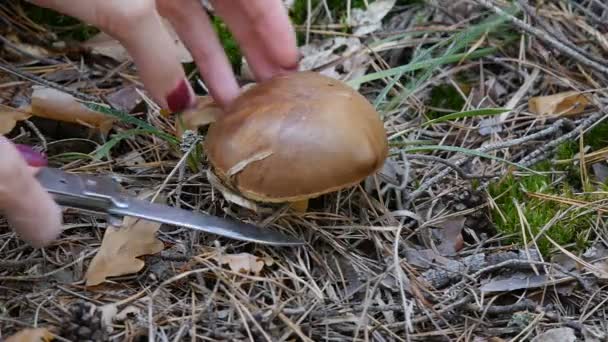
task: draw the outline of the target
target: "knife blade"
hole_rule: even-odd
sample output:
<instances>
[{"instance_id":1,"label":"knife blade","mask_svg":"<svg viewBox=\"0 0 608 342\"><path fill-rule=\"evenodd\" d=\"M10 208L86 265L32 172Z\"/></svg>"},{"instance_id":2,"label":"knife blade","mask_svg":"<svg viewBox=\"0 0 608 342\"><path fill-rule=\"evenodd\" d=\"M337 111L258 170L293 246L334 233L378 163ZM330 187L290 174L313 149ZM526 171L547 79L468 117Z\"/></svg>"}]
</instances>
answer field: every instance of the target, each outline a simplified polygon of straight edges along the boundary
<instances>
[{"instance_id":1,"label":"knife blade","mask_svg":"<svg viewBox=\"0 0 608 342\"><path fill-rule=\"evenodd\" d=\"M56 168L44 167L39 170L36 177L39 181L53 197L59 205L105 214L115 218L130 216L166 224L184 227L237 240L277 246L291 246L302 245L303 241L274 231L243 222L191 211L184 209L146 201L126 195L119 183L110 177L85 174L70 173Z\"/></svg>"}]
</instances>

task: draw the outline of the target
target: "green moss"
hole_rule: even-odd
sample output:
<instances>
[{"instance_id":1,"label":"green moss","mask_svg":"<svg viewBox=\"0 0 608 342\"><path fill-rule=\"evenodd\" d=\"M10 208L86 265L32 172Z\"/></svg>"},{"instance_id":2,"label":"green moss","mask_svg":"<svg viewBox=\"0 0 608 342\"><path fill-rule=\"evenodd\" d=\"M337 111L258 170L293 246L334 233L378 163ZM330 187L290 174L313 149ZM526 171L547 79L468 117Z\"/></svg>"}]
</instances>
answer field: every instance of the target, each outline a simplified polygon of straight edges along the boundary
<instances>
[{"instance_id":1,"label":"green moss","mask_svg":"<svg viewBox=\"0 0 608 342\"><path fill-rule=\"evenodd\" d=\"M572 186L563 180L556 184L552 184L554 175L550 173L519 177L509 176L501 182L491 185L489 189L490 193L495 199L498 209L494 209L493 215L495 224L498 231L507 235L514 234L509 242L521 245L526 241L530 242L540 231L547 224L560 212L571 206L551 200L532 197L527 193L540 193L569 198L575 198ZM586 244L585 236L596 218L596 213L587 213L580 215L584 209L577 209L571 211L564 217L552 225L537 242L541 252L546 255L554 248L553 244L543 236L548 236L557 243L561 245L572 245L568 249L582 250ZM536 171L551 171L550 162L545 162L536 167ZM516 203L520 206L522 214L530 229L523 229ZM590 194L576 199L583 200L590 200Z\"/></svg>"},{"instance_id":2,"label":"green moss","mask_svg":"<svg viewBox=\"0 0 608 342\"><path fill-rule=\"evenodd\" d=\"M603 148L608 145L608 121L603 121L584 134L583 138L585 145L589 145L595 151Z\"/></svg>"},{"instance_id":3,"label":"green moss","mask_svg":"<svg viewBox=\"0 0 608 342\"><path fill-rule=\"evenodd\" d=\"M573 141L566 141L568 142L561 143L556 149L556 159L561 160L565 160L573 158L578 152L579 151L579 147L577 143Z\"/></svg>"},{"instance_id":4,"label":"green moss","mask_svg":"<svg viewBox=\"0 0 608 342\"><path fill-rule=\"evenodd\" d=\"M290 17L295 25L305 25L308 14L308 0L295 0L295 1L289 13ZM329 9L334 19L341 21L347 16L347 2L344 0L326 0ZM351 9L358 8L365 9L365 1L361 0L351 0ZM322 2L320 0L311 0L311 9L313 9Z\"/></svg>"},{"instance_id":5,"label":"green moss","mask_svg":"<svg viewBox=\"0 0 608 342\"><path fill-rule=\"evenodd\" d=\"M441 84L434 87L431 91L429 105L436 108L445 109L456 111L460 111L463 107L465 103L465 99L461 95L459 91L451 84ZM442 116L449 113L438 111L432 110L427 113L430 119L434 119Z\"/></svg>"},{"instance_id":6,"label":"green moss","mask_svg":"<svg viewBox=\"0 0 608 342\"><path fill-rule=\"evenodd\" d=\"M219 17L215 16L212 19L213 26L217 33L220 41L226 52L226 54L234 70L240 70L242 61L242 54L237 41L236 41L226 25Z\"/></svg>"}]
</instances>

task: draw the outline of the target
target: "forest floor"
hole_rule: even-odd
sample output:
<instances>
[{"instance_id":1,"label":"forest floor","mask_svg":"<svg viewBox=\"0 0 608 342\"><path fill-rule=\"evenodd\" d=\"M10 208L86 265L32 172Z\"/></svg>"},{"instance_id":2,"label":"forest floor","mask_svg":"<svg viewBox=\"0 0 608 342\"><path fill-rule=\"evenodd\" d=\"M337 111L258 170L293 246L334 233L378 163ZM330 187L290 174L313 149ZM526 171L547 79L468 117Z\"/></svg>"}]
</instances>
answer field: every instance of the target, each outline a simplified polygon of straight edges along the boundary
<instances>
[{"instance_id":1,"label":"forest floor","mask_svg":"<svg viewBox=\"0 0 608 342\"><path fill-rule=\"evenodd\" d=\"M602 0L547 0L542 2L485 0L371 1L285 1L298 32L302 69L318 71L344 81L359 90L377 108L385 125L391 153L382 170L357 186L313 200L305 214L286 207L252 205L239 197L225 195L209 175L209 164L199 145L184 146L173 116L165 117L141 88L133 64L115 42L94 40L96 29L21 1L0 2L0 132L17 142L36 146L48 154L50 165L70 171L118 175L134 193L144 195L159 193L168 204L265 225L306 241L303 247L283 248L241 242L192 231L137 221L125 221L120 232L103 219L71 210L65 212L65 232L53 245L36 250L17 238L3 220L0 229L0 340L13 335L13 341L35 341L24 334L45 334L63 342L91 335L97 340L134 341L223 340L246 341L607 341L608 230L606 225L608 162L608 5ZM251 82L238 49L219 19L214 21L242 84ZM193 62L184 64L198 93L205 94Z\"/></svg>"}]
</instances>

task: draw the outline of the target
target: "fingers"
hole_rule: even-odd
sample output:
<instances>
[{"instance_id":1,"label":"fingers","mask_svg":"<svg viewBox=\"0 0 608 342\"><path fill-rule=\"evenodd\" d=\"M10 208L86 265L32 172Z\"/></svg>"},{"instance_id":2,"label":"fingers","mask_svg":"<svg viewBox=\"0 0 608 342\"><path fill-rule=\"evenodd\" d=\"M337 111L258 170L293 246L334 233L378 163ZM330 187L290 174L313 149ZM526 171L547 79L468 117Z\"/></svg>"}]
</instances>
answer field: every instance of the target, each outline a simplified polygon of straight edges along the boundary
<instances>
[{"instance_id":1,"label":"fingers","mask_svg":"<svg viewBox=\"0 0 608 342\"><path fill-rule=\"evenodd\" d=\"M159 105L164 108L168 108L173 111L181 111L194 104L194 92L188 83L178 55L177 49L170 35L165 28L156 9L155 0L132 0L128 1L116 0L31 0L34 3L77 18L97 27L109 35L120 41L127 50L135 63L140 77L145 87Z\"/></svg>"},{"instance_id":2,"label":"fingers","mask_svg":"<svg viewBox=\"0 0 608 342\"><path fill-rule=\"evenodd\" d=\"M179 61L177 49L170 35L163 25L161 18L156 9L155 2L151 0L146 2L145 6L134 8L130 11L125 10L133 5L131 1L115 5L115 8L109 9L104 13L100 13L100 17L109 22L104 26L112 28L108 34L112 34L119 39L133 59L137 67L139 75L146 88L161 107L168 108L172 111L181 111L193 105L195 100L194 93L186 78L183 68Z\"/></svg>"},{"instance_id":3,"label":"fingers","mask_svg":"<svg viewBox=\"0 0 608 342\"><path fill-rule=\"evenodd\" d=\"M9 224L19 237L35 247L41 247L51 242L60 235L62 223L61 218L61 211L50 195L37 181L34 176L37 169L28 165L23 157L23 153L33 163L41 165L39 157L35 156L32 151L27 151L22 148L21 152L5 137L0 136L0 155L2 159L0 166L0 211L6 218Z\"/></svg>"},{"instance_id":4,"label":"fingers","mask_svg":"<svg viewBox=\"0 0 608 342\"><path fill-rule=\"evenodd\" d=\"M221 106L225 106L238 96L239 88L226 55L201 4L196 0L132 0L127 2L120 0L30 0L35 3L75 17L98 27L121 42L132 56L144 85L161 107L168 108L174 111L180 111L195 104L194 92L187 81L178 57L177 50L161 21L157 8L171 23L183 42L190 50L213 97ZM250 65L252 72L260 82L279 74L297 70L298 54L295 35L286 10L280 0L253 0L216 1L212 4L233 33Z\"/></svg>"},{"instance_id":5,"label":"fingers","mask_svg":"<svg viewBox=\"0 0 608 342\"><path fill-rule=\"evenodd\" d=\"M270 78L275 75L296 70L298 61L298 53L295 33L291 24L286 10L280 0L265 0L249 1L245 0L231 1L222 1L214 0L213 4L214 8L230 28L239 44L256 78L261 81Z\"/></svg>"},{"instance_id":6,"label":"fingers","mask_svg":"<svg viewBox=\"0 0 608 342\"><path fill-rule=\"evenodd\" d=\"M157 0L157 7L161 15L169 20L182 41L189 49L210 92L215 101L221 106L225 106L238 96L239 90L232 68L207 14L199 1L187 0L183 1L169 0Z\"/></svg>"}]
</instances>

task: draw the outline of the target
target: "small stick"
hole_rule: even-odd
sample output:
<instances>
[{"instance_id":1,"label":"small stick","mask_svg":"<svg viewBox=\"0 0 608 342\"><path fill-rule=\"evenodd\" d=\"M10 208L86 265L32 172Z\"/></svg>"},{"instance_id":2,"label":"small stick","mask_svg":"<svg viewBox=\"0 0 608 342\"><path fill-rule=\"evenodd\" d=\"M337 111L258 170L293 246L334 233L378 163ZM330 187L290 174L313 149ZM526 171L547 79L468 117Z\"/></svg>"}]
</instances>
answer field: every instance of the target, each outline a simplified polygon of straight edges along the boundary
<instances>
[{"instance_id":1,"label":"small stick","mask_svg":"<svg viewBox=\"0 0 608 342\"><path fill-rule=\"evenodd\" d=\"M486 145L476 150L479 152L486 152L522 144L529 141L552 134L561 128L565 121L561 119L555 122L554 124L543 130L527 136L494 144ZM438 182L450 172L450 168L445 168L440 172L427 180L407 197L410 202L418 197L430 187ZM457 166L460 166L468 161L473 157L466 157L452 163Z\"/></svg>"},{"instance_id":2,"label":"small stick","mask_svg":"<svg viewBox=\"0 0 608 342\"><path fill-rule=\"evenodd\" d=\"M38 84L56 89L69 94L84 101L95 102L100 100L96 97L92 96L64 87L53 82L49 81L37 76L23 71L10 65L0 62L0 70L1 70L19 77L33 82Z\"/></svg>"},{"instance_id":3,"label":"small stick","mask_svg":"<svg viewBox=\"0 0 608 342\"><path fill-rule=\"evenodd\" d=\"M474 0L478 3L489 9L493 10L496 13L505 17L516 26L520 29L544 41L558 50L581 63L595 70L608 76L608 66L603 65L589 59L577 51L551 37L547 33L536 28L507 13L502 9L494 4L489 0Z\"/></svg>"}]
</instances>

